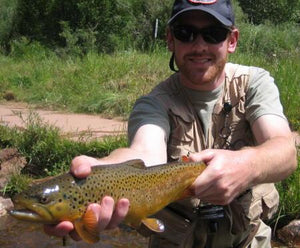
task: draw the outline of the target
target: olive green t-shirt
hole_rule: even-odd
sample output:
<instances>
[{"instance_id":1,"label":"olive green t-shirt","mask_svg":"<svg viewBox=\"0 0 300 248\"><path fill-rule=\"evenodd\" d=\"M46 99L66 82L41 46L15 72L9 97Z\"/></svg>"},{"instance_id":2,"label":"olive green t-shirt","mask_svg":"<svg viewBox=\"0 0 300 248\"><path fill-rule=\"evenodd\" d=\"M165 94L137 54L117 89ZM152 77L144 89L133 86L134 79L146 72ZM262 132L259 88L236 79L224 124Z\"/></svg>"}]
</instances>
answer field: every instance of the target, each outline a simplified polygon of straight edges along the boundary
<instances>
[{"instance_id":1,"label":"olive green t-shirt","mask_svg":"<svg viewBox=\"0 0 300 248\"><path fill-rule=\"evenodd\" d=\"M264 115L276 115L286 119L283 113L283 108L280 101L278 89L273 79L268 72L263 69L256 67L250 67L249 87L246 93L245 110L246 118L251 126L256 119ZM148 124L153 124L162 128L165 132L165 139L167 143L171 128L168 116L168 110L153 96L149 94L138 99L134 106L128 122L128 133L129 141L132 141L137 130L142 126ZM202 124L204 134L207 135L211 122L212 111L223 90L223 83L219 87L212 91L200 91L184 88Z\"/></svg>"}]
</instances>

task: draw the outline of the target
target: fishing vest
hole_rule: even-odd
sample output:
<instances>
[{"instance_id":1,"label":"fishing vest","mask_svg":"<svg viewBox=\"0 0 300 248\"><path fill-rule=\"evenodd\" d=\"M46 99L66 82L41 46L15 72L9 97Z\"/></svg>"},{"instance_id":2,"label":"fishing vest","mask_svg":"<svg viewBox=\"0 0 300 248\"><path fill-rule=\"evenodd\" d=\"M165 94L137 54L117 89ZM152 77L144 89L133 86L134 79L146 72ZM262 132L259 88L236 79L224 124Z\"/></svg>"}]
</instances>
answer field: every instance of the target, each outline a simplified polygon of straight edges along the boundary
<instances>
[{"instance_id":1,"label":"fishing vest","mask_svg":"<svg viewBox=\"0 0 300 248\"><path fill-rule=\"evenodd\" d=\"M208 148L238 150L248 146L255 146L255 141L249 123L245 117L245 109L246 95L250 82L250 75L251 71L250 67L227 63L225 69L225 80L222 94L217 101L214 107L212 115L212 119L208 137L204 136L201 122L197 115L182 86L179 81L179 75L175 74L155 88L150 94L154 94L163 106L167 109L171 127L170 135L168 140L167 151L169 162L176 160L189 153L195 153ZM253 232L253 228L259 219L271 218L277 209L279 202L279 196L274 184L261 184L253 187L236 199L226 207L230 217L232 233L246 233L240 236L242 240ZM177 213L183 213L185 219L191 219L196 218L193 211L200 203L199 199L194 198L175 203L170 206ZM170 234L174 242L177 236L179 244L182 237L174 233ZM166 214L166 210L157 215L160 219Z\"/></svg>"}]
</instances>

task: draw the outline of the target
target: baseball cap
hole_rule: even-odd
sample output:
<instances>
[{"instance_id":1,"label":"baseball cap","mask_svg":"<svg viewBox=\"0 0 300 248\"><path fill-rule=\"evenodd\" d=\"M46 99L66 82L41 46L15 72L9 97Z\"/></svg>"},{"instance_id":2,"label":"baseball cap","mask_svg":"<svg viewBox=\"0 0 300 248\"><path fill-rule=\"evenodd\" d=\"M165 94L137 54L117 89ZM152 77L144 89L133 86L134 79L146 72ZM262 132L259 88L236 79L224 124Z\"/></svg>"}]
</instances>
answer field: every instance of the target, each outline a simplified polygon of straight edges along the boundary
<instances>
[{"instance_id":1,"label":"baseball cap","mask_svg":"<svg viewBox=\"0 0 300 248\"><path fill-rule=\"evenodd\" d=\"M171 17L168 22L169 25L173 23L178 17L184 13L189 11L200 10L205 12L213 16L220 22L224 25L226 26L230 26L234 25L235 20L234 19L234 14L231 2L230 0L175 0L172 11Z\"/></svg>"}]
</instances>

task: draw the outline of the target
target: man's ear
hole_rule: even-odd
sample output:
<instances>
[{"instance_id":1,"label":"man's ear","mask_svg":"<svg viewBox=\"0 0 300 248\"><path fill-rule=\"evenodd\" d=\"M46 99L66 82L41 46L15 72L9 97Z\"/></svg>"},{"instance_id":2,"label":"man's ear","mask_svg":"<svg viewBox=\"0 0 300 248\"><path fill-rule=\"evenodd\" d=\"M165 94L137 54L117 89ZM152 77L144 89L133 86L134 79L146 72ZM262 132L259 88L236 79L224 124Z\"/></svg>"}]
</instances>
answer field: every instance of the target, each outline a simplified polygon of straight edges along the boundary
<instances>
[{"instance_id":1,"label":"man's ear","mask_svg":"<svg viewBox=\"0 0 300 248\"><path fill-rule=\"evenodd\" d=\"M239 37L239 30L236 28L234 28L231 32L228 39L228 53L234 53L236 49Z\"/></svg>"},{"instance_id":2,"label":"man's ear","mask_svg":"<svg viewBox=\"0 0 300 248\"><path fill-rule=\"evenodd\" d=\"M167 44L169 51L174 52L175 48L174 50L174 38L170 29L170 27L167 27L167 32L166 30L167 34L167 37L166 35L167 40Z\"/></svg>"}]
</instances>

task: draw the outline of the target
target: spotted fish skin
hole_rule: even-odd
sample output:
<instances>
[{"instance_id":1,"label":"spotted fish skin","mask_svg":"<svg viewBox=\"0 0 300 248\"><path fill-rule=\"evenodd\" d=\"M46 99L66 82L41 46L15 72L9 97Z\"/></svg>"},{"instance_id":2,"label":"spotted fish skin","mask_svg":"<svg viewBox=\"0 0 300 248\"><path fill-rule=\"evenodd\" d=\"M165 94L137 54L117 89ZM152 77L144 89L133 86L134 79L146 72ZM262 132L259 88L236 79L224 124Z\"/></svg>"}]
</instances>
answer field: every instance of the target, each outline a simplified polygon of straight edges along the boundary
<instances>
[{"instance_id":1,"label":"spotted fish skin","mask_svg":"<svg viewBox=\"0 0 300 248\"><path fill-rule=\"evenodd\" d=\"M30 216L21 210L12 211L11 215L19 219L23 220L54 224L66 220L79 223L77 227L80 236L88 242L92 243L97 242L97 238L86 238L92 232L95 227L96 223L90 224L83 221L93 219L90 213L86 213L86 208L91 203L100 203L102 198L107 195L113 197L115 201L126 197L130 203L129 211L124 221L127 224L136 228L149 216L157 212L170 203L183 198L189 196L189 192L188 188L206 167L204 163L200 162L181 162L165 164L149 167L145 167L143 161L139 160L131 160L123 163L110 165L94 166L90 175L86 178L82 179L78 179L68 173L52 178L32 187L26 191L19 194L13 199L15 203L32 212Z\"/></svg>"}]
</instances>

